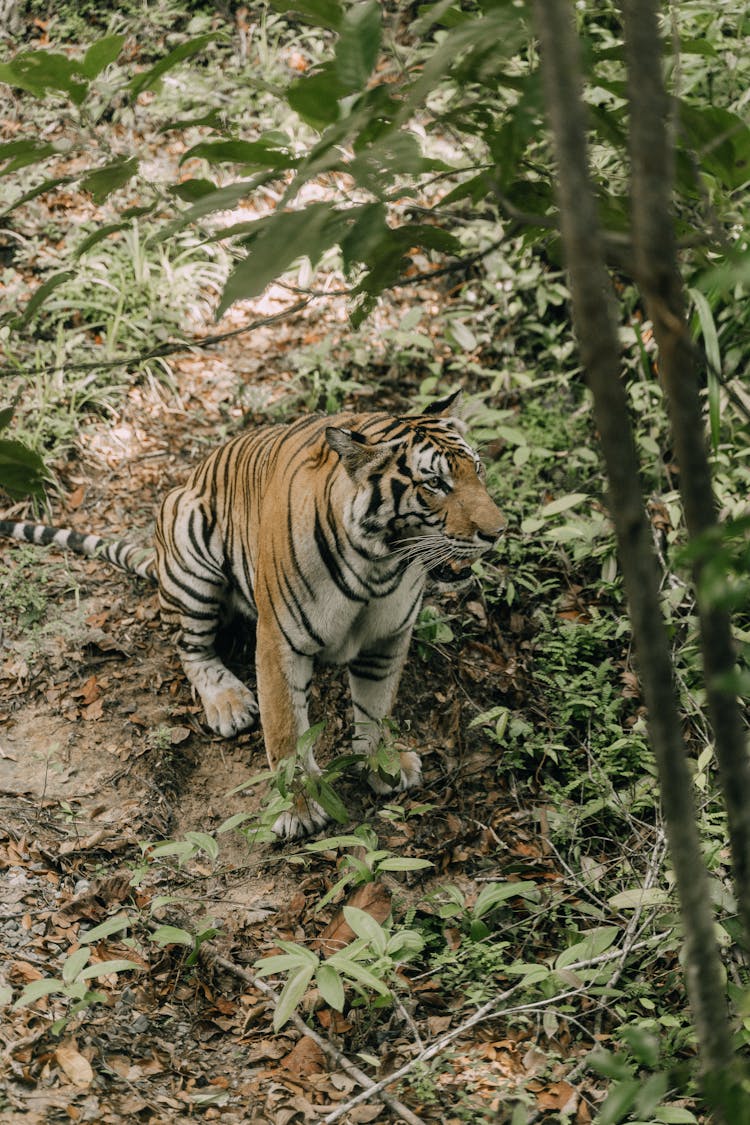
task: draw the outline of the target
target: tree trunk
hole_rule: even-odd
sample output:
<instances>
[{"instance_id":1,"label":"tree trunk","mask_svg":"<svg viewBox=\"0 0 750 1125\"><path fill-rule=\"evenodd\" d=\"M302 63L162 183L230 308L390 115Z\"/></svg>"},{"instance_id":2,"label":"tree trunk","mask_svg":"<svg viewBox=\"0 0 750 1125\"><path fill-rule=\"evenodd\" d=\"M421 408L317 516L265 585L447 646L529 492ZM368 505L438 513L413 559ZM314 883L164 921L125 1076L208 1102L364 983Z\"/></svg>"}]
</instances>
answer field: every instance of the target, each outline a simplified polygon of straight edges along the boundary
<instances>
[{"instance_id":1,"label":"tree trunk","mask_svg":"<svg viewBox=\"0 0 750 1125\"><path fill-rule=\"evenodd\" d=\"M713 927L713 915L697 829L692 781L686 756L666 630L661 613L658 570L640 486L638 461L629 420L627 398L621 378L619 344L611 287L604 263L594 195L589 181L578 47L569 0L533 0L533 13L541 47L545 101L556 154L562 236L571 285L575 321L610 483L609 505L615 528L635 643L636 658L647 708L650 741L657 761L665 823L684 926L687 989L695 1021L703 1073L726 1074L733 1056L725 999L724 976Z\"/></svg>"},{"instance_id":2,"label":"tree trunk","mask_svg":"<svg viewBox=\"0 0 750 1125\"><path fill-rule=\"evenodd\" d=\"M626 54L628 69L632 179L632 209L636 276L658 344L659 371L666 393L679 472L679 486L691 541L718 526L700 395L697 355L686 324L684 286L677 266L672 209L673 159L667 136L668 99L663 79L659 32L655 0L624 0ZM730 679L736 660L728 613L709 605L701 592L700 558L694 567L708 708L727 808L735 887L746 940L750 942L750 765L742 716L735 692L723 685Z\"/></svg>"}]
</instances>

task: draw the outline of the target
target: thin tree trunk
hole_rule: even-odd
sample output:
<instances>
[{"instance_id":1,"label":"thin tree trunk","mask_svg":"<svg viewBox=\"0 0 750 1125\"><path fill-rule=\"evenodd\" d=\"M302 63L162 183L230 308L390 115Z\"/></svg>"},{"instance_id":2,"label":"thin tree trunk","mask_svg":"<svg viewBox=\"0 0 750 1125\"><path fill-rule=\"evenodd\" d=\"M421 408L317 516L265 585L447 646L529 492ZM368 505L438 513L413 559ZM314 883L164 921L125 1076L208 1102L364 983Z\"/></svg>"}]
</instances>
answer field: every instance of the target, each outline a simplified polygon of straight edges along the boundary
<instances>
[{"instance_id":1,"label":"thin tree trunk","mask_svg":"<svg viewBox=\"0 0 750 1125\"><path fill-rule=\"evenodd\" d=\"M655 0L624 0L626 57L628 68L632 178L632 210L636 274L654 330L659 356L659 370L669 406L675 451L679 468L679 484L690 540L718 526L699 388L699 373L695 350L686 324L684 287L677 265L672 208L673 162L667 135L668 99L662 73L661 47ZM721 781L727 807L734 880L746 941L750 941L750 764L743 721L736 693L721 685L730 679L736 660L728 613L707 603L701 592L699 559L694 568L709 715L714 734Z\"/></svg>"},{"instance_id":2,"label":"thin tree trunk","mask_svg":"<svg viewBox=\"0 0 750 1125\"><path fill-rule=\"evenodd\" d=\"M658 768L666 831L676 879L685 936L687 989L695 1021L703 1072L726 1073L733 1055L724 992L724 976L714 932L713 916L696 821L692 779L688 768L667 637L659 600L659 576L639 480L639 466L629 420L627 398L621 378L619 344L610 282L604 263L594 195L589 181L578 47L569 0L533 0L534 20L541 45L544 94L556 153L562 236L571 285L574 314L583 361L593 395L595 416L606 463L610 491L609 504L613 519L635 641L636 657L648 712L649 734Z\"/></svg>"}]
</instances>

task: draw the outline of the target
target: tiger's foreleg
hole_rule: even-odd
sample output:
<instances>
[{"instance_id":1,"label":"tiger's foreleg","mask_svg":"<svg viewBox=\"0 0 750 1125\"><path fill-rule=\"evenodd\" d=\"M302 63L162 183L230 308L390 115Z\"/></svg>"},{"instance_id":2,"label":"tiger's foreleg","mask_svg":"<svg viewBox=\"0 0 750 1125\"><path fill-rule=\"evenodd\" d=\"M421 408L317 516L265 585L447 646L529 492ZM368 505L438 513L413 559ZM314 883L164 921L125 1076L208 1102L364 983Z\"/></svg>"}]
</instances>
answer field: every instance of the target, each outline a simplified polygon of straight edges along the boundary
<instances>
[{"instance_id":1,"label":"tiger's foreleg","mask_svg":"<svg viewBox=\"0 0 750 1125\"><path fill-rule=\"evenodd\" d=\"M166 498L157 524L156 543L160 601L163 620L178 627L176 644L186 676L202 702L207 722L211 729L224 737L231 737L240 731L257 726L258 708L255 696L224 664L216 654L214 644L228 590L227 580L222 568L223 556L222 545L214 524L197 499L184 489L177 489Z\"/></svg>"},{"instance_id":2,"label":"tiger's foreleg","mask_svg":"<svg viewBox=\"0 0 750 1125\"><path fill-rule=\"evenodd\" d=\"M388 716L395 699L409 645L411 633L410 629L393 637L385 638L375 646L362 651L349 664L349 680L354 712L355 731L352 750L370 760L381 742L383 720ZM376 769L368 768L368 782L375 793L384 794L414 787L421 783L422 773L419 755L409 751L399 752L400 761L395 776L385 775Z\"/></svg>"},{"instance_id":3,"label":"tiger's foreleg","mask_svg":"<svg viewBox=\"0 0 750 1125\"><path fill-rule=\"evenodd\" d=\"M313 667L313 657L296 652L289 644L270 614L259 608L256 653L257 683L264 740L270 768L275 771L280 761L295 754L299 739L309 728L307 702ZM287 839L313 833L330 819L322 807L304 792L295 796L293 806L279 816L272 827L276 834ZM311 746L304 751L303 770L313 778L321 773Z\"/></svg>"}]
</instances>

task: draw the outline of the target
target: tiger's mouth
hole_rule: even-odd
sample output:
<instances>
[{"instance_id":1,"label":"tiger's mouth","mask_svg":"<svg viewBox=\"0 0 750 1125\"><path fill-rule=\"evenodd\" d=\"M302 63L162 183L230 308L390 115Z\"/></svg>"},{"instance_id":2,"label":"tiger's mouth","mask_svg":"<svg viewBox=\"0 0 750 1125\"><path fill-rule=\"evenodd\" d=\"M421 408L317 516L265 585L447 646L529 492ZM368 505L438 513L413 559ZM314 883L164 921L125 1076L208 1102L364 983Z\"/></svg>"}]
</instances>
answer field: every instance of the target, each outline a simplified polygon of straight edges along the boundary
<instances>
[{"instance_id":1,"label":"tiger's mouth","mask_svg":"<svg viewBox=\"0 0 750 1125\"><path fill-rule=\"evenodd\" d=\"M429 578L440 587L446 586L450 587L463 586L470 582L472 578L471 566L475 560L481 556L478 552L472 556L457 557L437 563L428 569Z\"/></svg>"}]
</instances>

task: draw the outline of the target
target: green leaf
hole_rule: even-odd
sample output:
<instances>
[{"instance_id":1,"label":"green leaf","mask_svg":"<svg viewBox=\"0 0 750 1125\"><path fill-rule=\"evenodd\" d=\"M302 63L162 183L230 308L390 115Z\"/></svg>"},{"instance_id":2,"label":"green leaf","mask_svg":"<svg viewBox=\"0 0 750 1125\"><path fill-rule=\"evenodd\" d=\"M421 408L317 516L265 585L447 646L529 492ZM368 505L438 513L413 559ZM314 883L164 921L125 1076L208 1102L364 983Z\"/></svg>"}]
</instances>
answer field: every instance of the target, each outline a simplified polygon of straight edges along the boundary
<instances>
[{"instance_id":1,"label":"green leaf","mask_svg":"<svg viewBox=\"0 0 750 1125\"><path fill-rule=\"evenodd\" d=\"M107 920L83 935L79 936L78 940L82 943L93 943L98 941L115 933L121 932L130 928L132 923L128 915L123 913Z\"/></svg>"},{"instance_id":2,"label":"green leaf","mask_svg":"<svg viewBox=\"0 0 750 1125\"><path fill-rule=\"evenodd\" d=\"M10 63L0 63L0 81L24 90L38 97L43 95L48 89L57 90L67 95L74 104L81 105L88 92L88 84L80 81L81 70L79 65L62 54L43 50L33 50L16 55Z\"/></svg>"},{"instance_id":3,"label":"green leaf","mask_svg":"<svg viewBox=\"0 0 750 1125\"><path fill-rule=\"evenodd\" d=\"M186 59L198 53L218 37L218 33L208 33L189 40L181 44L148 70L132 79L129 85L130 94L134 97L144 91L153 89L163 74L172 69Z\"/></svg>"},{"instance_id":4,"label":"green leaf","mask_svg":"<svg viewBox=\"0 0 750 1125\"><path fill-rule=\"evenodd\" d=\"M20 995L13 1005L13 1011L17 1009L31 1003L44 996L50 995L54 993L64 993L65 989L61 980L53 978L44 978L30 982L25 986Z\"/></svg>"},{"instance_id":5,"label":"green leaf","mask_svg":"<svg viewBox=\"0 0 750 1125\"><path fill-rule=\"evenodd\" d=\"M727 189L735 190L746 184L750 178L750 128L742 117L718 106L710 105L698 106L680 99L679 108L680 127L698 159L702 170L711 174Z\"/></svg>"},{"instance_id":6,"label":"green leaf","mask_svg":"<svg viewBox=\"0 0 750 1125\"><path fill-rule=\"evenodd\" d=\"M320 778L313 780L311 791L329 816L338 823L346 823L349 819L349 812L338 794L329 783Z\"/></svg>"},{"instance_id":7,"label":"green leaf","mask_svg":"<svg viewBox=\"0 0 750 1125\"><path fill-rule=\"evenodd\" d=\"M347 89L342 85L333 68L331 63L312 75L298 80L290 85L286 94L287 103L302 119L314 129L321 130L339 119L339 100L346 95Z\"/></svg>"},{"instance_id":8,"label":"green leaf","mask_svg":"<svg viewBox=\"0 0 750 1125\"><path fill-rule=\"evenodd\" d=\"M698 1119L693 1112L684 1107L676 1106L659 1106L655 1112L654 1120L663 1124L661 1125L697 1125Z\"/></svg>"},{"instance_id":9,"label":"green leaf","mask_svg":"<svg viewBox=\"0 0 750 1125\"><path fill-rule=\"evenodd\" d=\"M555 969L561 969L580 961L587 961L596 957L611 947L621 931L618 926L600 926L586 932L582 940L562 952L555 961L554 965Z\"/></svg>"},{"instance_id":10,"label":"green leaf","mask_svg":"<svg viewBox=\"0 0 750 1125\"><path fill-rule=\"evenodd\" d=\"M386 984L358 962L346 955L346 949L334 955L327 960L333 964L341 973L376 993L383 996L390 996L390 990Z\"/></svg>"},{"instance_id":11,"label":"green leaf","mask_svg":"<svg viewBox=\"0 0 750 1125\"><path fill-rule=\"evenodd\" d=\"M69 983L75 980L89 960L91 956L91 949L87 946L83 946L66 958L62 967L62 978L65 983Z\"/></svg>"},{"instance_id":12,"label":"green leaf","mask_svg":"<svg viewBox=\"0 0 750 1125\"><path fill-rule=\"evenodd\" d=\"M256 141L230 140L200 142L190 149L180 158L180 165L190 158L200 158L212 163L235 163L257 168L266 168L276 170L284 170L294 167L298 164L298 160L290 154L271 142L262 138Z\"/></svg>"},{"instance_id":13,"label":"green leaf","mask_svg":"<svg viewBox=\"0 0 750 1125\"><path fill-rule=\"evenodd\" d=\"M315 967L311 965L304 965L289 976L280 996L273 1020L274 1031L278 1032L290 1018L303 998L315 971Z\"/></svg>"},{"instance_id":14,"label":"green leaf","mask_svg":"<svg viewBox=\"0 0 750 1125\"><path fill-rule=\"evenodd\" d=\"M597 1125L617 1125L624 1119L635 1103L641 1084L640 1079L624 1079L613 1087L599 1110L597 1117Z\"/></svg>"},{"instance_id":15,"label":"green leaf","mask_svg":"<svg viewBox=\"0 0 750 1125\"><path fill-rule=\"evenodd\" d=\"M28 495L39 495L43 493L46 474L45 466L39 455L18 441L10 439L0 439L0 487L12 497L22 498Z\"/></svg>"},{"instance_id":16,"label":"green leaf","mask_svg":"<svg viewBox=\"0 0 750 1125\"><path fill-rule=\"evenodd\" d=\"M207 854L214 861L218 857L220 850L218 843L213 836L207 833L194 831L190 831L185 834L186 840Z\"/></svg>"},{"instance_id":17,"label":"green leaf","mask_svg":"<svg viewBox=\"0 0 750 1125\"><path fill-rule=\"evenodd\" d=\"M378 871L395 871L418 870L434 866L432 861L421 859L414 857L391 857L383 860L377 864Z\"/></svg>"},{"instance_id":18,"label":"green leaf","mask_svg":"<svg viewBox=\"0 0 750 1125\"><path fill-rule=\"evenodd\" d=\"M367 912L353 906L343 906L343 913L346 921L356 935L371 944L379 956L384 953L387 940L387 936L382 926Z\"/></svg>"},{"instance_id":19,"label":"green leaf","mask_svg":"<svg viewBox=\"0 0 750 1125\"><path fill-rule=\"evenodd\" d=\"M670 894L661 888L655 887L649 888L635 887L616 894L608 899L608 905L617 910L628 909L636 909L642 907L665 905L670 902Z\"/></svg>"},{"instance_id":20,"label":"green leaf","mask_svg":"<svg viewBox=\"0 0 750 1125\"><path fill-rule=\"evenodd\" d=\"M334 966L324 962L318 968L315 974L315 981L322 997L330 1007L339 1012L343 1011L345 999L344 988L340 975Z\"/></svg>"},{"instance_id":21,"label":"green leaf","mask_svg":"<svg viewBox=\"0 0 750 1125\"><path fill-rule=\"evenodd\" d=\"M282 274L296 258L307 256L315 263L325 249L338 242L349 222L346 211L339 211L330 203L314 203L299 211L277 212L268 220L257 220L257 233L244 260L235 267L225 286L217 313L218 318L237 300L254 297L262 293L268 284Z\"/></svg>"},{"instance_id":22,"label":"green leaf","mask_svg":"<svg viewBox=\"0 0 750 1125\"><path fill-rule=\"evenodd\" d=\"M292 0L272 0L272 5L275 10L283 13L288 12L295 12L308 22L316 25L326 27L332 30L338 30L343 20L343 12L342 5L336 0Z\"/></svg>"},{"instance_id":23,"label":"green leaf","mask_svg":"<svg viewBox=\"0 0 750 1125\"><path fill-rule=\"evenodd\" d=\"M65 176L49 178L45 180L16 199L0 212L0 217L4 217L23 204L63 184L69 183L78 179L78 175L65 175Z\"/></svg>"},{"instance_id":24,"label":"green leaf","mask_svg":"<svg viewBox=\"0 0 750 1125\"><path fill-rule=\"evenodd\" d=\"M550 517L561 513L579 505L584 501L589 499L588 494L576 493L571 493L561 497L544 505L541 511L542 517Z\"/></svg>"},{"instance_id":25,"label":"green leaf","mask_svg":"<svg viewBox=\"0 0 750 1125\"><path fill-rule=\"evenodd\" d=\"M19 140L0 144L0 161L8 160L0 173L0 176L4 176L21 168L41 161L57 152L55 146L49 143L38 143L33 140Z\"/></svg>"},{"instance_id":26,"label":"green leaf","mask_svg":"<svg viewBox=\"0 0 750 1125\"><path fill-rule=\"evenodd\" d=\"M80 186L83 190L90 192L95 202L100 203L112 192L125 184L137 173L139 162L136 157L132 157L117 161L90 172L81 179Z\"/></svg>"},{"instance_id":27,"label":"green leaf","mask_svg":"<svg viewBox=\"0 0 750 1125\"><path fill-rule=\"evenodd\" d=\"M255 814L251 812L241 812L232 815L220 824L216 831L216 835L222 834L235 828L249 820L253 819Z\"/></svg>"},{"instance_id":28,"label":"green leaf","mask_svg":"<svg viewBox=\"0 0 750 1125\"><path fill-rule=\"evenodd\" d=\"M217 190L216 184L212 181L204 178L192 178L169 188L170 193L185 202L194 202L201 199Z\"/></svg>"},{"instance_id":29,"label":"green leaf","mask_svg":"<svg viewBox=\"0 0 750 1125\"><path fill-rule=\"evenodd\" d=\"M75 276L75 272L71 270L65 270L53 275L37 288L25 307L18 322L20 327L25 325L52 292Z\"/></svg>"},{"instance_id":30,"label":"green leaf","mask_svg":"<svg viewBox=\"0 0 750 1125\"><path fill-rule=\"evenodd\" d=\"M0 410L0 431L8 427L13 417L15 409L14 405Z\"/></svg>"},{"instance_id":31,"label":"green leaf","mask_svg":"<svg viewBox=\"0 0 750 1125\"><path fill-rule=\"evenodd\" d=\"M117 59L122 49L126 37L122 35L111 35L103 38L90 45L80 65L81 72L89 79L93 79L111 63Z\"/></svg>"},{"instance_id":32,"label":"green leaf","mask_svg":"<svg viewBox=\"0 0 750 1125\"><path fill-rule=\"evenodd\" d=\"M142 969L141 965L129 959L113 959L88 966L78 974L78 980L85 980L118 973L125 971L138 970Z\"/></svg>"},{"instance_id":33,"label":"green leaf","mask_svg":"<svg viewBox=\"0 0 750 1125\"><path fill-rule=\"evenodd\" d=\"M294 970L301 966L312 966L314 972L319 960L313 953L312 959L303 955L304 950L299 952L274 955L260 959L255 964L256 975L260 977L275 976Z\"/></svg>"},{"instance_id":34,"label":"green leaf","mask_svg":"<svg viewBox=\"0 0 750 1125\"><path fill-rule=\"evenodd\" d=\"M335 54L335 69L337 77L347 91L358 91L363 89L375 65L380 47L382 32L380 4L372 0L356 3L346 14L340 29L340 35Z\"/></svg>"},{"instance_id":35,"label":"green leaf","mask_svg":"<svg viewBox=\"0 0 750 1125\"><path fill-rule=\"evenodd\" d=\"M521 881L513 883L494 883L484 887L477 897L472 913L475 917L480 918L500 904L513 897L538 899L538 889L535 883L530 881Z\"/></svg>"},{"instance_id":36,"label":"green leaf","mask_svg":"<svg viewBox=\"0 0 750 1125\"><path fill-rule=\"evenodd\" d=\"M131 224L127 221L122 221L105 224L92 232L78 244L73 252L73 258L78 259L85 255L87 252L100 242L106 239L112 234L128 228Z\"/></svg>"},{"instance_id":37,"label":"green leaf","mask_svg":"<svg viewBox=\"0 0 750 1125\"><path fill-rule=\"evenodd\" d=\"M153 241L158 243L169 239L176 231L214 211L229 210L233 208L244 199L251 195L257 186L263 181L265 177L256 177L255 179L239 181L205 194L182 214L179 219L166 224L162 230L153 237Z\"/></svg>"},{"instance_id":38,"label":"green leaf","mask_svg":"<svg viewBox=\"0 0 750 1125\"><path fill-rule=\"evenodd\" d=\"M167 925L163 925L156 928L152 934L152 940L158 945L162 947L172 944L179 944L192 947L194 943L193 935L183 929Z\"/></svg>"}]
</instances>

